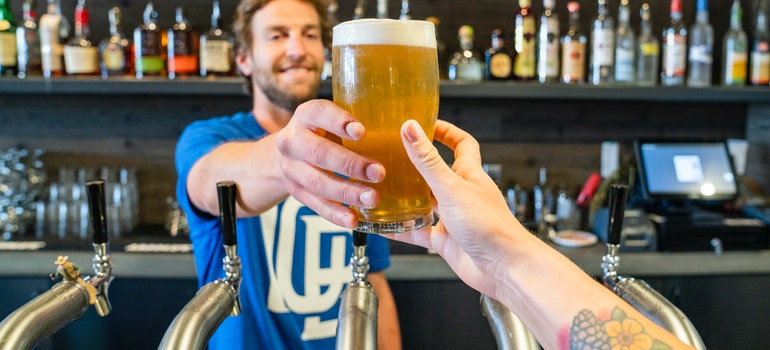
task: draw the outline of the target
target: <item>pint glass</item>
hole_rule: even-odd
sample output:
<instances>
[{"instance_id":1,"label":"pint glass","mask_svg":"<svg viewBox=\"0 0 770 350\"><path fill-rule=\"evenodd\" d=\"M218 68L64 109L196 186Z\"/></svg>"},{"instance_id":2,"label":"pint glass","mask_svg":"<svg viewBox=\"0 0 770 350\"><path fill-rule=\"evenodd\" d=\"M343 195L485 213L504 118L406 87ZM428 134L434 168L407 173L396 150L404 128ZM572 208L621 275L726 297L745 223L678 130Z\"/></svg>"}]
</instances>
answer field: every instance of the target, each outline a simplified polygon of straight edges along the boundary
<instances>
[{"instance_id":1,"label":"pint glass","mask_svg":"<svg viewBox=\"0 0 770 350\"><path fill-rule=\"evenodd\" d=\"M374 209L352 208L357 212L359 223L356 230L369 233L397 233L411 231L432 224L433 220L429 187L408 158L400 137L400 127L407 119L417 120L432 141L439 107L439 79L434 25L428 21L377 19L363 19L341 23L333 28L332 82L334 102L359 119L366 127L366 135L359 141L342 140L344 145L358 153L380 161L385 166L386 176L383 182L371 185L380 193L381 201Z\"/></svg>"}]
</instances>

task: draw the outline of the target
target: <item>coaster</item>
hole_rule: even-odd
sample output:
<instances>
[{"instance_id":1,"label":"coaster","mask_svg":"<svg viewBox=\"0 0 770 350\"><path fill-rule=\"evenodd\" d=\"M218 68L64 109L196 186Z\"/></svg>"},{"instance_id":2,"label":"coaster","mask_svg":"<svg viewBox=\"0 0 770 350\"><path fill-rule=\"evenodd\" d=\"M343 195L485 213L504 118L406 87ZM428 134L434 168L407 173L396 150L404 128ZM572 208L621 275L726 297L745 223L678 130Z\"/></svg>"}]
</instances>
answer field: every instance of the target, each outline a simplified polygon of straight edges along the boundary
<instances>
[{"instance_id":1,"label":"coaster","mask_svg":"<svg viewBox=\"0 0 770 350\"><path fill-rule=\"evenodd\" d=\"M592 245L598 242L598 237L594 234L589 232L574 230L564 230L562 231L558 231L552 239L555 243L562 246L571 247L583 247Z\"/></svg>"}]
</instances>

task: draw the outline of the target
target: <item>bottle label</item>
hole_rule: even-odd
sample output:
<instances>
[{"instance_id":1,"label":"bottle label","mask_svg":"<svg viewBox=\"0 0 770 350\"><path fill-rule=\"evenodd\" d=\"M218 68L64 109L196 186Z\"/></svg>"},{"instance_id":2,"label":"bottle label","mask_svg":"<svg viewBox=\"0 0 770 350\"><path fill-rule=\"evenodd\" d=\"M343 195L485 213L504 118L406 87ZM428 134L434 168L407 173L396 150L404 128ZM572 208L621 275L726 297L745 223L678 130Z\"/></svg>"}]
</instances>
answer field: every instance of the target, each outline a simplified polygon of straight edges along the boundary
<instances>
[{"instance_id":1,"label":"bottle label","mask_svg":"<svg viewBox=\"0 0 770 350\"><path fill-rule=\"evenodd\" d=\"M762 85L770 83L770 52L753 51L751 59L751 80L753 84Z\"/></svg>"},{"instance_id":2,"label":"bottle label","mask_svg":"<svg viewBox=\"0 0 770 350\"><path fill-rule=\"evenodd\" d=\"M592 65L596 67L603 66L611 66L613 62L614 34L613 29L596 29L593 31L592 50L592 55L591 59Z\"/></svg>"},{"instance_id":3,"label":"bottle label","mask_svg":"<svg viewBox=\"0 0 770 350\"><path fill-rule=\"evenodd\" d=\"M689 54L689 58L691 61L706 64L711 64L713 60L711 48L707 45L694 45L690 47Z\"/></svg>"},{"instance_id":4,"label":"bottle label","mask_svg":"<svg viewBox=\"0 0 770 350\"><path fill-rule=\"evenodd\" d=\"M622 47L618 47L616 51L615 78L616 81L623 82L631 82L634 78L634 54L633 50L626 48Z\"/></svg>"},{"instance_id":5,"label":"bottle label","mask_svg":"<svg viewBox=\"0 0 770 350\"><path fill-rule=\"evenodd\" d=\"M196 73L198 69L198 58L195 56L190 56L187 55L183 56L177 56L171 57L168 61L168 68L169 72L180 73Z\"/></svg>"},{"instance_id":6,"label":"bottle label","mask_svg":"<svg viewBox=\"0 0 770 350\"><path fill-rule=\"evenodd\" d=\"M161 56L144 56L136 61L136 71L139 72L153 74L161 74L165 67L165 63Z\"/></svg>"},{"instance_id":7,"label":"bottle label","mask_svg":"<svg viewBox=\"0 0 770 350\"><path fill-rule=\"evenodd\" d=\"M728 51L726 56L725 69L725 83L730 84L741 84L745 83L747 74L747 54L743 52Z\"/></svg>"},{"instance_id":8,"label":"bottle label","mask_svg":"<svg viewBox=\"0 0 770 350\"><path fill-rule=\"evenodd\" d=\"M65 69L68 74L84 74L97 73L99 72L98 59L98 50L94 47L81 47L66 45L64 49Z\"/></svg>"},{"instance_id":9,"label":"bottle label","mask_svg":"<svg viewBox=\"0 0 770 350\"><path fill-rule=\"evenodd\" d=\"M63 45L60 44L59 32L59 28L61 20L60 16L46 14L41 17L39 25L40 27L40 32L41 58L43 71L48 72L61 72L62 68L62 60L61 56L63 52Z\"/></svg>"},{"instance_id":10,"label":"bottle label","mask_svg":"<svg viewBox=\"0 0 770 350\"><path fill-rule=\"evenodd\" d=\"M515 44L517 54L514 63L514 74L518 77L531 78L535 77L536 71L535 45L536 41L535 33L536 29L536 23L534 17L525 17L515 29Z\"/></svg>"},{"instance_id":11,"label":"bottle label","mask_svg":"<svg viewBox=\"0 0 770 350\"><path fill-rule=\"evenodd\" d=\"M664 36L663 57L663 72L665 76L673 76L684 77L686 66L686 37L679 35L670 35L668 36Z\"/></svg>"},{"instance_id":12,"label":"bottle label","mask_svg":"<svg viewBox=\"0 0 770 350\"><path fill-rule=\"evenodd\" d=\"M125 52L122 46L112 43L105 47L102 53L104 67L109 71L120 71L124 70L126 61Z\"/></svg>"},{"instance_id":13,"label":"bottle label","mask_svg":"<svg viewBox=\"0 0 770 350\"><path fill-rule=\"evenodd\" d=\"M564 43L562 50L562 80L568 82L583 81L585 74L585 44L575 41Z\"/></svg>"},{"instance_id":14,"label":"bottle label","mask_svg":"<svg viewBox=\"0 0 770 350\"><path fill-rule=\"evenodd\" d=\"M4 32L0 34L0 66L17 66L17 53L16 38L15 33Z\"/></svg>"},{"instance_id":15,"label":"bottle label","mask_svg":"<svg viewBox=\"0 0 770 350\"><path fill-rule=\"evenodd\" d=\"M538 61L537 65L538 73L540 77L554 78L558 77L559 65L559 27L558 19L554 17L548 18L544 34L542 32L538 49Z\"/></svg>"},{"instance_id":16,"label":"bottle label","mask_svg":"<svg viewBox=\"0 0 770 350\"><path fill-rule=\"evenodd\" d=\"M497 53L490 56L489 70L492 77L498 78L505 79L509 77L511 73L512 61L510 56L504 53Z\"/></svg>"},{"instance_id":17,"label":"bottle label","mask_svg":"<svg viewBox=\"0 0 770 350\"><path fill-rule=\"evenodd\" d=\"M223 40L207 40L201 47L200 61L201 67L207 71L216 72L229 72L231 69L231 59L232 45L229 41Z\"/></svg>"},{"instance_id":18,"label":"bottle label","mask_svg":"<svg viewBox=\"0 0 770 350\"><path fill-rule=\"evenodd\" d=\"M649 42L645 43L640 44L640 50L642 55L645 56L658 56L659 54L659 46L657 42Z\"/></svg>"},{"instance_id":19,"label":"bottle label","mask_svg":"<svg viewBox=\"0 0 770 350\"><path fill-rule=\"evenodd\" d=\"M142 30L140 34L141 46L139 49L140 56L161 56L161 46L160 33L158 32L146 30Z\"/></svg>"},{"instance_id":20,"label":"bottle label","mask_svg":"<svg viewBox=\"0 0 770 350\"><path fill-rule=\"evenodd\" d=\"M459 80L475 81L479 81L483 80L483 73L484 67L478 62L469 62L457 64L456 69L456 78Z\"/></svg>"}]
</instances>

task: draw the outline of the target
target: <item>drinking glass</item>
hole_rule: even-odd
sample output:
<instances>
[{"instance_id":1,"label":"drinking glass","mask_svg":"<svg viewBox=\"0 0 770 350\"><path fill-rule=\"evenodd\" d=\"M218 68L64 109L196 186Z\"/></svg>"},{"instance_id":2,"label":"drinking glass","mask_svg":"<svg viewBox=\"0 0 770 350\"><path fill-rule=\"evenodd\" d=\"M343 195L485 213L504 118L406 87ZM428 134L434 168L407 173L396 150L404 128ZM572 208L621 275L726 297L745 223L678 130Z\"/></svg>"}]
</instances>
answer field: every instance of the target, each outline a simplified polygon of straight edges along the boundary
<instances>
[{"instance_id":1,"label":"drinking glass","mask_svg":"<svg viewBox=\"0 0 770 350\"><path fill-rule=\"evenodd\" d=\"M417 120L432 141L439 108L439 78L434 24L428 21L379 19L360 19L341 23L333 28L332 63L332 81L334 102L358 118L366 128L366 135L359 141L343 140L344 146L361 154L380 161L386 168L388 174L383 182L371 185L380 193L381 201L374 209L352 208L357 212L359 221L357 231L369 233L399 233L415 230L434 223L430 199L430 189L409 159L400 139L400 128L405 121L411 119Z\"/></svg>"}]
</instances>

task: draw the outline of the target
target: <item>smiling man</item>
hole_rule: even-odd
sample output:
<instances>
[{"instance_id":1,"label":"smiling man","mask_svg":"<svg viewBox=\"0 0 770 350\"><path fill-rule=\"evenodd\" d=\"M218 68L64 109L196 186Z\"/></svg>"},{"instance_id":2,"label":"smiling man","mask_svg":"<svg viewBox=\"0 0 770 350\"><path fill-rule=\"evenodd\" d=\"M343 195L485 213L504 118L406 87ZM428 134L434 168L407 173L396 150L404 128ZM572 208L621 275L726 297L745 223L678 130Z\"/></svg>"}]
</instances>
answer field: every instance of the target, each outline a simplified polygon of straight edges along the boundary
<instances>
[{"instance_id":1,"label":"smiling man","mask_svg":"<svg viewBox=\"0 0 770 350\"><path fill-rule=\"evenodd\" d=\"M351 232L322 218L289 195L279 164L280 155L275 145L275 133L293 122L293 129L321 134L325 131L305 127L293 116L300 113L309 118L324 118L324 101L314 100L320 87L325 45L330 44L330 28L325 19L327 4L322 0L242 0L238 7L234 27L238 47L236 62L253 96L253 110L193 123L185 129L178 142L176 152L177 196L188 218L200 286L224 276L221 263L224 256L216 187L218 181L234 181L238 186L237 215L238 252L243 264L243 281L241 287L242 313L236 317L228 317L211 338L209 349L334 349L340 293L353 276L348 262L353 250ZM369 278L379 299L379 349L400 349L400 334L394 301L383 271L390 265L387 241L380 236L371 236L367 249L371 267ZM379 181L384 175L384 169L371 170L372 181Z\"/></svg>"}]
</instances>

